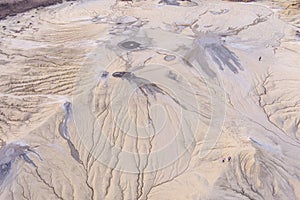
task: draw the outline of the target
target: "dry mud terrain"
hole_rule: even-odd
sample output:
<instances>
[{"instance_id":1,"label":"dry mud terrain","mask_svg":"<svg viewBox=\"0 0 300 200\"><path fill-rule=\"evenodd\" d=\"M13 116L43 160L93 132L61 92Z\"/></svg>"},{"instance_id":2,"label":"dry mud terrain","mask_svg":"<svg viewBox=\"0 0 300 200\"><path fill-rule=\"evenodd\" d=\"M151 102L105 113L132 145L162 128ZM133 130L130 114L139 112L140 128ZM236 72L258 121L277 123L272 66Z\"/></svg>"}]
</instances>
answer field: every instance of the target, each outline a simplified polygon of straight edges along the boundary
<instances>
[{"instance_id":1,"label":"dry mud terrain","mask_svg":"<svg viewBox=\"0 0 300 200\"><path fill-rule=\"evenodd\" d=\"M212 200L227 199L264 200L300 200L300 18L299 1L267 1L235 2L216 0L154 0L138 1L87 0L63 3L31 10L0 20L0 200L38 200L42 199L81 200Z\"/></svg>"}]
</instances>

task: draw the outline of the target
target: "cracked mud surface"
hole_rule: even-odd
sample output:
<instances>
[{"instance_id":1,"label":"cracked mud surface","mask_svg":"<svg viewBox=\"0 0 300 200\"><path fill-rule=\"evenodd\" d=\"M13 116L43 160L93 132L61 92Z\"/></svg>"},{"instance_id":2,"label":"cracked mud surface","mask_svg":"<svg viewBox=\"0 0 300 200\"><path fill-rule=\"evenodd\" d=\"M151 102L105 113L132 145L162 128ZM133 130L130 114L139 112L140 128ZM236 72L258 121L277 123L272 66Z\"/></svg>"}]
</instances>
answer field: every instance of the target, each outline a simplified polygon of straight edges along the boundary
<instances>
[{"instance_id":1,"label":"cracked mud surface","mask_svg":"<svg viewBox=\"0 0 300 200\"><path fill-rule=\"evenodd\" d=\"M0 199L142 199L210 199L300 199L300 76L299 47L300 16L298 1L261 1L246 3L223 1L174 0L140 1L108 1L89 1L67 2L48 7L35 9L2 19L0 25Z\"/></svg>"}]
</instances>

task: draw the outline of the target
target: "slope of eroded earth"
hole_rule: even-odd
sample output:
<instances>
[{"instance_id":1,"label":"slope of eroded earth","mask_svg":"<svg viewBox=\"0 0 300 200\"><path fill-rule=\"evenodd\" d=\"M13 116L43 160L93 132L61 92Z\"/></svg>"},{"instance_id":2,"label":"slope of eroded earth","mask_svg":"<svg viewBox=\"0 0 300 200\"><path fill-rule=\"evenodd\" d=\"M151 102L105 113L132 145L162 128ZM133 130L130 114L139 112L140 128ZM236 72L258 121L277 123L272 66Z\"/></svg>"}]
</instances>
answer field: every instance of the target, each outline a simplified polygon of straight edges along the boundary
<instances>
[{"instance_id":1,"label":"slope of eroded earth","mask_svg":"<svg viewBox=\"0 0 300 200\"><path fill-rule=\"evenodd\" d=\"M300 28L299 1L265 1L251 2L162 0L148 1L105 1L74 1L32 10L8 17L0 21L0 171L0 199L157 199L287 199L300 199L300 44Z\"/></svg>"}]
</instances>

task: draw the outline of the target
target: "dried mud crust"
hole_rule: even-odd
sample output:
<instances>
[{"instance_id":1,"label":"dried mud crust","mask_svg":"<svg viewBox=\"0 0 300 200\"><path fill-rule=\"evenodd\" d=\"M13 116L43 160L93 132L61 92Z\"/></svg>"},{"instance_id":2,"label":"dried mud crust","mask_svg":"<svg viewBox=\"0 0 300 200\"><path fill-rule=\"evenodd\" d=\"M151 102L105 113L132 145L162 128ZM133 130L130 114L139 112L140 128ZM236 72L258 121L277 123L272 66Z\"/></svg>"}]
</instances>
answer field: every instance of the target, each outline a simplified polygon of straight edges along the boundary
<instances>
[{"instance_id":1,"label":"dried mud crust","mask_svg":"<svg viewBox=\"0 0 300 200\"><path fill-rule=\"evenodd\" d=\"M108 1L79 1L73 4L67 3L29 11L0 21L0 35L1 39L0 62L0 134L0 199L136 199L140 200L177 199L300 199L299 187L300 159L296 152L300 152L300 94L299 47L293 36L297 29L287 23L297 24L297 16L284 19L283 8L274 3L276 14L267 7L255 4L271 5L271 2L244 3L221 1L201 1L198 6L191 7L188 1L174 0L155 0L126 2Z\"/></svg>"}]
</instances>

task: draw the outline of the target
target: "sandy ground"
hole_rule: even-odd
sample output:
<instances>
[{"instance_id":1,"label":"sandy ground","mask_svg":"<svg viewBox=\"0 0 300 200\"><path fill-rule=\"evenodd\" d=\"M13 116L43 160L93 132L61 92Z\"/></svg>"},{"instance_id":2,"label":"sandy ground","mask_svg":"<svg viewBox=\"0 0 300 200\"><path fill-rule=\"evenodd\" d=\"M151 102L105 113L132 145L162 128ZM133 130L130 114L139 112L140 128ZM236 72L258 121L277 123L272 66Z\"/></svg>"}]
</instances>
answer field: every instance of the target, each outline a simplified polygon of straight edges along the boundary
<instances>
[{"instance_id":1,"label":"sandy ground","mask_svg":"<svg viewBox=\"0 0 300 200\"><path fill-rule=\"evenodd\" d=\"M206 1L180 1L173 0L151 1L90 1L67 2L44 8L34 9L0 21L0 178L0 199L79 199L139 199L194 200L239 199L270 199L291 200L300 198L300 20L299 1L261 1L245 3L214 0Z\"/></svg>"}]
</instances>

